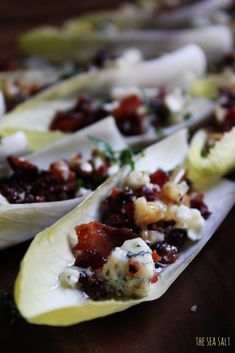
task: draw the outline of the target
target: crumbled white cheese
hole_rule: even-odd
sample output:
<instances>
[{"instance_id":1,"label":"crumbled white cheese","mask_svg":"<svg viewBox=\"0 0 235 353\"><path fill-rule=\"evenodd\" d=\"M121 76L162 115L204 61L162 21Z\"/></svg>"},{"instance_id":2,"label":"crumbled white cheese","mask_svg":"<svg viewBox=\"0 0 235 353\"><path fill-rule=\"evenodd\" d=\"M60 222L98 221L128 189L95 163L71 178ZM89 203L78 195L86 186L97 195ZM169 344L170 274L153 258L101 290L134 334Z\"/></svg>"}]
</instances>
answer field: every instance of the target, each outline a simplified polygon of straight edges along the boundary
<instances>
[{"instance_id":1,"label":"crumbled white cheese","mask_svg":"<svg viewBox=\"0 0 235 353\"><path fill-rule=\"evenodd\" d=\"M62 286L65 287L75 288L79 280L79 277L81 272L78 267L73 266L67 268L60 274L59 279L61 283Z\"/></svg>"},{"instance_id":2,"label":"crumbled white cheese","mask_svg":"<svg viewBox=\"0 0 235 353\"><path fill-rule=\"evenodd\" d=\"M201 215L200 211L196 209L190 208L184 205L172 205L168 207L166 214L166 219L170 220L174 219L177 223L177 226L182 228L186 228L188 231L188 237L192 240L196 240L200 239L202 235L201 232L205 224L205 220L204 219Z\"/></svg>"},{"instance_id":3,"label":"crumbled white cheese","mask_svg":"<svg viewBox=\"0 0 235 353\"><path fill-rule=\"evenodd\" d=\"M138 297L143 297L148 294L150 287L151 281L155 273L155 268L151 253L151 250L145 242L140 238L137 238L125 241L122 247L116 247L112 252L107 262L103 267L101 275L106 282L108 286L123 295Z\"/></svg>"},{"instance_id":4,"label":"crumbled white cheese","mask_svg":"<svg viewBox=\"0 0 235 353\"><path fill-rule=\"evenodd\" d=\"M89 164L89 162L85 160L81 160L80 163L80 168L82 172L87 173L91 173L93 171L93 167L92 166L90 162Z\"/></svg>"},{"instance_id":5,"label":"crumbled white cheese","mask_svg":"<svg viewBox=\"0 0 235 353\"><path fill-rule=\"evenodd\" d=\"M143 55L139 49L134 48L130 48L130 49L125 50L120 57L118 57L116 61L116 65L121 68L130 67L133 65L138 63L142 61Z\"/></svg>"},{"instance_id":6,"label":"crumbled white cheese","mask_svg":"<svg viewBox=\"0 0 235 353\"><path fill-rule=\"evenodd\" d=\"M148 244L153 244L157 242L163 242L164 240L164 233L154 230L142 230L140 233L142 239L148 242Z\"/></svg>"},{"instance_id":7,"label":"crumbled white cheese","mask_svg":"<svg viewBox=\"0 0 235 353\"><path fill-rule=\"evenodd\" d=\"M176 113L180 112L183 108L185 104L186 100L185 95L183 95L182 91L178 89L175 89L174 91L166 96L165 101L166 104L172 113Z\"/></svg>"},{"instance_id":8,"label":"crumbled white cheese","mask_svg":"<svg viewBox=\"0 0 235 353\"><path fill-rule=\"evenodd\" d=\"M112 165L112 166L108 168L107 172L109 176L111 176L115 174L119 171L119 166L116 164Z\"/></svg>"},{"instance_id":9,"label":"crumbled white cheese","mask_svg":"<svg viewBox=\"0 0 235 353\"><path fill-rule=\"evenodd\" d=\"M130 171L125 180L125 185L134 190L136 190L143 186L144 186L150 183L150 178L148 174L144 172L134 171Z\"/></svg>"},{"instance_id":10,"label":"crumbled white cheese","mask_svg":"<svg viewBox=\"0 0 235 353\"><path fill-rule=\"evenodd\" d=\"M76 193L76 197L81 197L87 195L91 192L91 190L83 187L80 187Z\"/></svg>"},{"instance_id":11,"label":"crumbled white cheese","mask_svg":"<svg viewBox=\"0 0 235 353\"><path fill-rule=\"evenodd\" d=\"M117 101L111 101L113 102L104 103L103 106L104 110L111 112L116 109L118 108L119 104L119 102Z\"/></svg>"}]
</instances>

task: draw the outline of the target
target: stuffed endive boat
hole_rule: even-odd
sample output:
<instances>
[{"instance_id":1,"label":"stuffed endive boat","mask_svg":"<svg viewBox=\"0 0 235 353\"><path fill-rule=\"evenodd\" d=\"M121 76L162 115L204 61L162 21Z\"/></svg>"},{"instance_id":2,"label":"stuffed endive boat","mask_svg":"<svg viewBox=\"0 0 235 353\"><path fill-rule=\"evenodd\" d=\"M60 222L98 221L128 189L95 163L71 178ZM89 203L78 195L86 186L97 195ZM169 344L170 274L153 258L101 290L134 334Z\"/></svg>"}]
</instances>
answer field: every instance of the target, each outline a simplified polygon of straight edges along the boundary
<instances>
[{"instance_id":1,"label":"stuffed endive boat","mask_svg":"<svg viewBox=\"0 0 235 353\"><path fill-rule=\"evenodd\" d=\"M167 134L184 126L194 125L207 117L212 108L212 104L208 99L200 98L192 98L187 92L187 88L195 78L205 72L206 64L206 59L202 50L193 44L154 60L144 61L131 66L124 67L117 70L109 69L95 73L81 74L58 85L49 89L23 104L19 105L14 111L4 117L0 123L0 133L4 135L15 129L23 129L30 135L34 130L34 143L39 142L43 132L50 132L50 137L54 132L72 133L109 115L113 115L120 130L126 138L127 144L143 144L155 141L164 134ZM36 131L39 135L36 140Z\"/></svg>"},{"instance_id":2,"label":"stuffed endive boat","mask_svg":"<svg viewBox=\"0 0 235 353\"><path fill-rule=\"evenodd\" d=\"M39 151L28 156L24 159L13 156L8 158L12 171L6 170L1 170L0 185L0 248L11 246L31 238L46 226L50 225L77 205L93 190L101 184L110 175L116 172L121 164L131 163L131 157L125 149L119 160L114 151L123 150L126 146L117 129L114 122L110 117L106 119L67 138L67 137ZM7 167L5 163L0 162L3 167ZM96 142L97 146L91 143Z\"/></svg>"},{"instance_id":3,"label":"stuffed endive boat","mask_svg":"<svg viewBox=\"0 0 235 353\"><path fill-rule=\"evenodd\" d=\"M94 56L89 58L89 61L85 65L81 66L70 60L59 64L51 63L41 58L28 57L21 61L15 63L15 69L12 61L7 61L1 65L0 61L0 117L4 114L14 109L18 105L26 101L54 84L57 84L62 81L83 72L96 71L102 68L117 68L122 65L131 65L142 60L142 54L139 50L129 48L128 50L124 50L119 56L113 55L103 50L94 53Z\"/></svg>"},{"instance_id":4,"label":"stuffed endive boat","mask_svg":"<svg viewBox=\"0 0 235 353\"><path fill-rule=\"evenodd\" d=\"M22 262L15 287L15 301L23 317L31 323L64 326L73 324L121 311L139 303L159 298L193 259L213 234L232 206L235 200L235 184L227 181L222 181L212 188L207 190L204 195L194 189L187 182L183 163L188 150L187 131L183 130L146 149L143 154L136 159L134 172L127 167L108 180L79 206L55 224L37 235L28 250Z\"/></svg>"}]
</instances>

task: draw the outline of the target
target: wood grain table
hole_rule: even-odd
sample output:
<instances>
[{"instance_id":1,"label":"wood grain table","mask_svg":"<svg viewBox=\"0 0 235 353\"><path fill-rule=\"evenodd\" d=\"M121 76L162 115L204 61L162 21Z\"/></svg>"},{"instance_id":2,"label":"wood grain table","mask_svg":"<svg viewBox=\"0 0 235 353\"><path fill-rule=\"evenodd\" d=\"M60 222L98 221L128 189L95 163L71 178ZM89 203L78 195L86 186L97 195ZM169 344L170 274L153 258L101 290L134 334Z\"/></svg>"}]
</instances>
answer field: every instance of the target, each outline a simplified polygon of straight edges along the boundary
<instances>
[{"instance_id":1,"label":"wood grain table","mask_svg":"<svg viewBox=\"0 0 235 353\"><path fill-rule=\"evenodd\" d=\"M163 297L156 301L142 304L127 311L96 320L65 328L55 328L43 326L32 326L20 319L15 325L10 325L7 316L0 307L0 353L156 353L235 352L235 288L234 284L235 266L234 256L235 242L235 210L233 210L209 242L189 266L174 283ZM27 0L18 1L6 0L1 2L0 17L0 58L7 57L18 54L15 44L16 38L22 31L38 24L47 23L59 24L65 19L91 9L114 6L121 1L97 1L87 0L83 2L74 0L46 1L34 2ZM29 244L29 242L0 252L0 289L12 290L20 262ZM220 337L230 337L230 347L228 341L218 341ZM190 309L193 305L197 305L197 311L193 313ZM227 346L218 346L220 342L227 343ZM216 342L216 346L207 346Z\"/></svg>"}]
</instances>

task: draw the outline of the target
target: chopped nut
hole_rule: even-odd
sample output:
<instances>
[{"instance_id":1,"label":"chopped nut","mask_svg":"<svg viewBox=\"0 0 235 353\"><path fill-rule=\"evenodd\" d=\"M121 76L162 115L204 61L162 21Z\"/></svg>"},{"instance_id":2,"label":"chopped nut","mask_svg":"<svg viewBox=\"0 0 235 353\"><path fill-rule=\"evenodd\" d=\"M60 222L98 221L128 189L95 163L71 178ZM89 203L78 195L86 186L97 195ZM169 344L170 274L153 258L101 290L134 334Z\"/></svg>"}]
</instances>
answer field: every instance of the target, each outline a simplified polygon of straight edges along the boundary
<instances>
[{"instance_id":1,"label":"chopped nut","mask_svg":"<svg viewBox=\"0 0 235 353\"><path fill-rule=\"evenodd\" d=\"M169 200L176 203L180 203L187 192L189 188L186 182L184 181L180 182L182 183L177 184L172 182L168 182L164 184L162 189L163 193L164 196Z\"/></svg>"},{"instance_id":2,"label":"chopped nut","mask_svg":"<svg viewBox=\"0 0 235 353\"><path fill-rule=\"evenodd\" d=\"M135 221L138 226L143 227L148 226L146 225L151 224L163 219L166 209L165 205L161 202L160 201L148 202L147 201L144 197L139 197L141 198L137 198L134 204L135 204Z\"/></svg>"}]
</instances>

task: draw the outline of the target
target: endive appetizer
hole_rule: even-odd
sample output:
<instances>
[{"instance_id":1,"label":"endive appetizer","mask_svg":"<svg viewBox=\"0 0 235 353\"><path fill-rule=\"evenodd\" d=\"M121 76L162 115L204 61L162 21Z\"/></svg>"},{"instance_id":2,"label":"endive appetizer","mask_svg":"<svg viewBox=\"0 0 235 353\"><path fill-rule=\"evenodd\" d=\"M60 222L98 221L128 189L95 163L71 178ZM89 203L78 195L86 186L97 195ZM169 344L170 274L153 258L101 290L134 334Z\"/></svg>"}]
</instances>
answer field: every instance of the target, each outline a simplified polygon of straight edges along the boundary
<instances>
[{"instance_id":1,"label":"endive appetizer","mask_svg":"<svg viewBox=\"0 0 235 353\"><path fill-rule=\"evenodd\" d=\"M59 64L51 63L41 58L33 57L27 57L21 63L20 60L17 67L13 70L14 66L11 70L11 61L6 61L4 65L0 65L0 117L6 112L13 110L19 104L26 101L54 84L86 71L95 71L104 68L118 68L124 65L132 65L142 60L142 53L138 50L134 48L130 48L121 52L121 55L111 55L108 51L101 50L95 53L85 65L81 66L70 60ZM5 72L1 70L5 68Z\"/></svg>"},{"instance_id":2,"label":"endive appetizer","mask_svg":"<svg viewBox=\"0 0 235 353\"><path fill-rule=\"evenodd\" d=\"M31 323L61 326L66 326L121 311L139 303L159 298L199 252L215 231L235 202L235 184L224 180L202 193L194 188L187 178L184 162L188 149L186 131L182 130L174 135L148 148L135 160L135 170L131 171L129 167L125 167L116 175L107 180L96 192L92 194L79 206L52 226L38 234L31 244L21 264L15 287L15 301L23 317Z\"/></svg>"},{"instance_id":3,"label":"endive appetizer","mask_svg":"<svg viewBox=\"0 0 235 353\"><path fill-rule=\"evenodd\" d=\"M129 151L125 149L126 145L119 133L112 118L107 118L101 122L63 139L23 159L15 156L8 157L10 169L1 171L0 184L0 249L19 243L32 237L46 226L50 225L77 205L93 190L112 174L117 172L120 165L131 162L131 156ZM6 167L6 163L0 165Z\"/></svg>"},{"instance_id":4,"label":"endive appetizer","mask_svg":"<svg viewBox=\"0 0 235 353\"><path fill-rule=\"evenodd\" d=\"M206 118L212 109L212 104L209 100L202 98L192 98L187 92L187 88L195 78L204 73L206 68L206 59L202 50L195 45L190 45L154 60L139 62L134 65L115 69L108 69L94 73L81 74L51 88L25 103L20 105L12 112L4 117L0 123L0 134L9 134L9 129L24 129L27 133L33 131L38 132L38 139L34 136L34 144L41 140L42 132L50 132L51 136L59 131L66 133L74 132L107 116L113 115L120 130L125 137L128 144L143 144L155 141L164 135L185 126L191 126Z\"/></svg>"}]
</instances>

